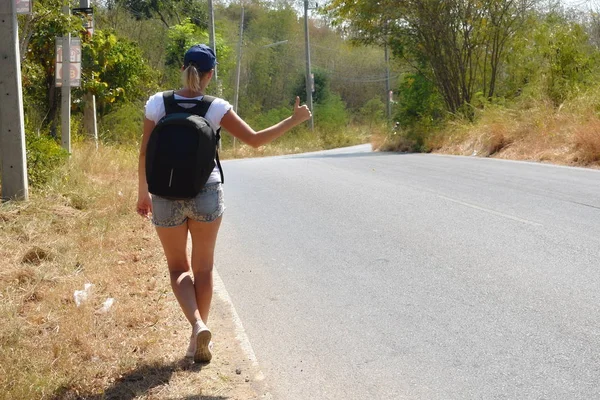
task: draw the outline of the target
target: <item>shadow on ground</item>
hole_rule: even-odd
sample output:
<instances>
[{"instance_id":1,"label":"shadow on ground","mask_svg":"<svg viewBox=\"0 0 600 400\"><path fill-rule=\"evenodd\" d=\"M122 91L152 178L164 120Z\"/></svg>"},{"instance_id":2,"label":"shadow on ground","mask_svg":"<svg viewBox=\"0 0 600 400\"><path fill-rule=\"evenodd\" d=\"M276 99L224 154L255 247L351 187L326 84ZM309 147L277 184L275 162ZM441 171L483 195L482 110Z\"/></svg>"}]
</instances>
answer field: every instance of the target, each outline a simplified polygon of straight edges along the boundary
<instances>
[{"instance_id":1,"label":"shadow on ground","mask_svg":"<svg viewBox=\"0 0 600 400\"><path fill-rule=\"evenodd\" d=\"M109 386L103 393L95 393L83 394L71 387L64 387L58 390L52 400L132 400L137 397L147 395L153 389L163 385L168 384L174 372L183 370L200 372L203 367L201 364L195 364L186 360L182 360L177 362L165 365L160 363L155 363L141 366L123 375ZM183 397L182 400L225 400L229 397L217 396L204 396L202 394Z\"/></svg>"}]
</instances>

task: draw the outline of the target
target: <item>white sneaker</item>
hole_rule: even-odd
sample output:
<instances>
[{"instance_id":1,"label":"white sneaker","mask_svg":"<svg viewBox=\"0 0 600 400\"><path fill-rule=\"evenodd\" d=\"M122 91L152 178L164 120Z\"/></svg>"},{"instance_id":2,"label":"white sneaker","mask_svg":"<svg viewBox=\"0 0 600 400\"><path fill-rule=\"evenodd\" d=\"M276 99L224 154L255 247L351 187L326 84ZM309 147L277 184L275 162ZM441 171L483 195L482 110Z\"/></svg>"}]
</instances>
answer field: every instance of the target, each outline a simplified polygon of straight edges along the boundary
<instances>
[{"instance_id":1,"label":"white sneaker","mask_svg":"<svg viewBox=\"0 0 600 400\"><path fill-rule=\"evenodd\" d=\"M186 358L193 358L195 354L196 350L196 340L195 336L192 335L190 338L190 342L189 343L188 348L185 355Z\"/></svg>"},{"instance_id":2,"label":"white sneaker","mask_svg":"<svg viewBox=\"0 0 600 400\"><path fill-rule=\"evenodd\" d=\"M190 353L196 363L207 363L211 361L212 357L212 343L211 341L212 335L209 329L202 323L197 323L194 327L192 336L186 357Z\"/></svg>"}]
</instances>

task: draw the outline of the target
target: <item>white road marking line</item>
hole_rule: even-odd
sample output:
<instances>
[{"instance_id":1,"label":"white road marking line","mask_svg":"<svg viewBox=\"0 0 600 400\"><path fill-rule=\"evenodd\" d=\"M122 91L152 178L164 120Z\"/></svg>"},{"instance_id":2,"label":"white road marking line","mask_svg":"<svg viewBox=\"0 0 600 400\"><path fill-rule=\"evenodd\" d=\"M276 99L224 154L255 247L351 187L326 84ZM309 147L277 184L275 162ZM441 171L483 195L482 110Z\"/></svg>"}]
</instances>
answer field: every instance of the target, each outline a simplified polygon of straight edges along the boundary
<instances>
[{"instance_id":1,"label":"white road marking line","mask_svg":"<svg viewBox=\"0 0 600 400\"><path fill-rule=\"evenodd\" d=\"M239 342L242 349L248 359L252 362L252 366L257 367L259 366L256 356L248 338L246 332L228 293L222 280L215 267L213 270L214 292L218 295L220 299L226 303L230 310L235 328L236 338ZM264 375L260 369L255 378L256 380L260 381L264 380Z\"/></svg>"},{"instance_id":2,"label":"white road marking line","mask_svg":"<svg viewBox=\"0 0 600 400\"><path fill-rule=\"evenodd\" d=\"M248 338L246 332L229 295L221 278L217 271L216 266L213 266L213 290L219 297L229 308L235 328L236 337L245 355L252 364L252 366L257 368L258 371L254 378L257 381L262 381L266 378L259 366L256 356ZM188 231L188 240L187 244L188 252L191 251L191 235Z\"/></svg>"},{"instance_id":3,"label":"white road marking line","mask_svg":"<svg viewBox=\"0 0 600 400\"><path fill-rule=\"evenodd\" d=\"M520 218L510 215L478 206L473 204L468 203L448 197L441 195L436 195L437 197L468 207L481 211L494 215L513 220L519 222L539 227L543 226L542 224Z\"/></svg>"}]
</instances>

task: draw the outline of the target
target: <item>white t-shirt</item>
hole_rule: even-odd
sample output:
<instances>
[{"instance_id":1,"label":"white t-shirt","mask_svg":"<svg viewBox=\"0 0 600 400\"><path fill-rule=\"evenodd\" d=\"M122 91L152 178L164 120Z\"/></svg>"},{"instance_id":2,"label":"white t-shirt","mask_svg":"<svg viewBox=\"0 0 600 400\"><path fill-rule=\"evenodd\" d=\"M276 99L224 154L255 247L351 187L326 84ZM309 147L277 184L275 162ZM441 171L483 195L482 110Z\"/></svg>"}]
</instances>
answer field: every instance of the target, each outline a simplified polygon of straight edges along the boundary
<instances>
[{"instance_id":1,"label":"white t-shirt","mask_svg":"<svg viewBox=\"0 0 600 400\"><path fill-rule=\"evenodd\" d=\"M232 105L224 99L216 98L211 104L204 118L210 123L215 131L220 128L220 123L222 118L232 107ZM165 116L165 110L163 96L163 92L158 92L150 97L147 102L145 108L145 117L156 124L159 120ZM220 171L216 165L206 184L221 183ZM196 100L201 100L203 96L188 98L175 94L175 99L183 99L187 100L191 99ZM180 105L185 108L190 108L194 106L194 104L186 103L181 103Z\"/></svg>"}]
</instances>

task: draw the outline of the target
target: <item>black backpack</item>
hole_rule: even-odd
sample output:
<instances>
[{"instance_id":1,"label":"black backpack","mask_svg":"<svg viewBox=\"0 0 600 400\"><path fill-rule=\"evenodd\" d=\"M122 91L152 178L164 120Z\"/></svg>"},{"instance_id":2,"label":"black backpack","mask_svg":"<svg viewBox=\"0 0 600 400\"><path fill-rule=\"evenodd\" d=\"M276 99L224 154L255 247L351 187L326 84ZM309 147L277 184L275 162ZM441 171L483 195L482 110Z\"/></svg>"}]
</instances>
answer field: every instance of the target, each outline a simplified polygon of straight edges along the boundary
<instances>
[{"instance_id":1,"label":"black backpack","mask_svg":"<svg viewBox=\"0 0 600 400\"><path fill-rule=\"evenodd\" d=\"M218 146L220 138L220 129L215 131L204 117L215 97L204 96L202 100L175 100L174 91L163 92L163 97L166 115L157 123L150 136L147 147L145 168L149 192L158 196L173 199L189 199L195 197L205 185L215 166L215 159L221 173L221 182L225 182L218 156ZM194 103L195 107L187 108L181 107L178 103Z\"/></svg>"}]
</instances>

